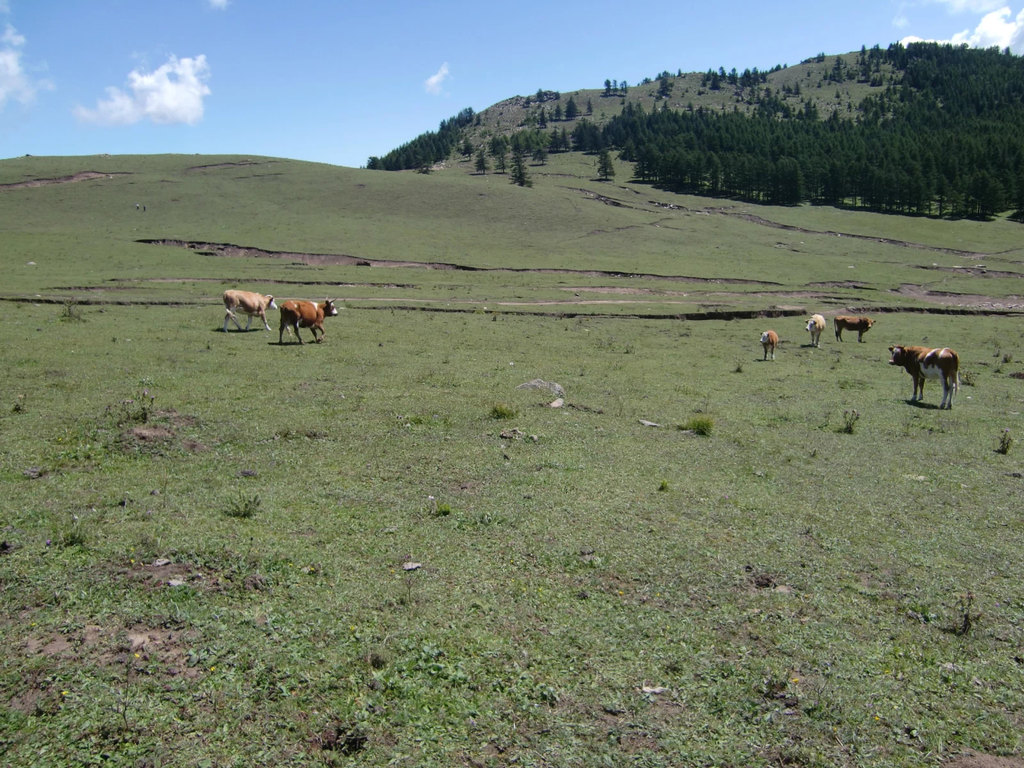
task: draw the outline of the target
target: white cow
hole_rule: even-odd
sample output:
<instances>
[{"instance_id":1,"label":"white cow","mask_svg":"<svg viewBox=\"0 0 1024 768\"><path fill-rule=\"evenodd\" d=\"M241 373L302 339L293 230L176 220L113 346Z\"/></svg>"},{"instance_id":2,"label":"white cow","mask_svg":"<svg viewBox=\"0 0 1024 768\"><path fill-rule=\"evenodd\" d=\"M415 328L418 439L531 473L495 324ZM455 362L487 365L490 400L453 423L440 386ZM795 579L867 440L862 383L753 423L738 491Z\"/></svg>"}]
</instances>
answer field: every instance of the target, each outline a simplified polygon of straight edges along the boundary
<instances>
[{"instance_id":1,"label":"white cow","mask_svg":"<svg viewBox=\"0 0 1024 768\"><path fill-rule=\"evenodd\" d=\"M259 316L263 321L266 330L271 330L266 318L266 310L278 308L272 295L265 295L253 292L229 289L224 292L223 297L225 312L223 331L227 332L229 319L233 321L240 331L242 328L235 315L236 310L248 315L247 325L244 330L249 331L253 315Z\"/></svg>"},{"instance_id":2,"label":"white cow","mask_svg":"<svg viewBox=\"0 0 1024 768\"><path fill-rule=\"evenodd\" d=\"M826 326L825 318L820 314L813 314L808 322L806 327L811 337L811 345L815 347L820 347L820 337Z\"/></svg>"}]
</instances>

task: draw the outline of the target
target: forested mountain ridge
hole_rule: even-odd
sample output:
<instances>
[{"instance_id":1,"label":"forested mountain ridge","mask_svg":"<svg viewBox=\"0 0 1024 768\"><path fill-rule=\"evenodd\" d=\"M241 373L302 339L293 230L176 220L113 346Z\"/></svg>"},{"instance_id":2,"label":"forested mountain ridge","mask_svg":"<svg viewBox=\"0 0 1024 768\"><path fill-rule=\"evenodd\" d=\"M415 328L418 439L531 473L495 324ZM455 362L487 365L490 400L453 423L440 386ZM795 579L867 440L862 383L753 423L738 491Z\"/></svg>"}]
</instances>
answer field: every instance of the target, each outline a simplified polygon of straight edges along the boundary
<instances>
[{"instance_id":1,"label":"forested mountain ridge","mask_svg":"<svg viewBox=\"0 0 1024 768\"><path fill-rule=\"evenodd\" d=\"M784 205L807 203L903 214L986 219L1009 209L1017 219L1024 218L1024 59L1004 51L915 42L835 56L820 55L792 67L778 66L767 72L726 70L671 75L666 72L636 85L606 79L603 88L565 94L540 90L534 96L511 98L477 114L470 109L381 158L371 158L368 167L391 170L428 167L456 155L475 155L477 172L509 170L512 181L524 183L523 162L543 162L550 152L613 153L632 164L635 179L681 192Z\"/></svg>"}]
</instances>

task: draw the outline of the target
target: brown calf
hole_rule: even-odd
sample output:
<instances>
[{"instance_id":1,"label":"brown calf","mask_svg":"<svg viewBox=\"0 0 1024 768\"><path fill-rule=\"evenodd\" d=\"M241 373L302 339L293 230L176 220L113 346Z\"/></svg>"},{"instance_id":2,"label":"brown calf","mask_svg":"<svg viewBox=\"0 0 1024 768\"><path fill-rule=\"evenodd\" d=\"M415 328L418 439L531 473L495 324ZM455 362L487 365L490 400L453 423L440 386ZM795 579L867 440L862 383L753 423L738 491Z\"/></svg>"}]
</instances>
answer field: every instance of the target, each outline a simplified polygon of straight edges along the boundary
<instances>
[{"instance_id":1,"label":"brown calf","mask_svg":"<svg viewBox=\"0 0 1024 768\"><path fill-rule=\"evenodd\" d=\"M766 330L761 335L760 340L764 349L764 360L769 359L769 353L772 360L775 360L775 351L779 341L777 333L773 330Z\"/></svg>"},{"instance_id":2,"label":"brown calf","mask_svg":"<svg viewBox=\"0 0 1024 768\"><path fill-rule=\"evenodd\" d=\"M328 299L318 304L310 301L289 300L281 304L280 311L279 344L283 343L283 333L286 328L293 329L297 340L300 344L304 343L299 333L299 328L310 328L315 342L321 343L325 335L323 321L326 316L337 316L337 309L332 300ZM321 331L318 339L317 330Z\"/></svg>"},{"instance_id":3,"label":"brown calf","mask_svg":"<svg viewBox=\"0 0 1024 768\"><path fill-rule=\"evenodd\" d=\"M236 310L248 315L247 325L244 330L248 331L254 314L262 319L266 330L271 330L266 318L266 310L277 308L272 295L265 295L253 292L229 289L223 293L223 301L225 308L223 331L227 332L229 319L234 321L239 330L243 330L235 315Z\"/></svg>"},{"instance_id":4,"label":"brown calf","mask_svg":"<svg viewBox=\"0 0 1024 768\"><path fill-rule=\"evenodd\" d=\"M868 317L839 315L834 318L834 324L835 336L837 340L842 341L842 331L845 329L858 331L858 342L861 342L864 334L872 327L874 320Z\"/></svg>"},{"instance_id":5,"label":"brown calf","mask_svg":"<svg viewBox=\"0 0 1024 768\"><path fill-rule=\"evenodd\" d=\"M891 355L890 364L904 367L913 380L914 387L911 402L922 400L925 380L929 378L942 380L943 395L939 408L951 409L953 394L958 391L959 381L958 369L959 361L957 353L949 348L930 348L919 346L897 346L889 347Z\"/></svg>"}]
</instances>

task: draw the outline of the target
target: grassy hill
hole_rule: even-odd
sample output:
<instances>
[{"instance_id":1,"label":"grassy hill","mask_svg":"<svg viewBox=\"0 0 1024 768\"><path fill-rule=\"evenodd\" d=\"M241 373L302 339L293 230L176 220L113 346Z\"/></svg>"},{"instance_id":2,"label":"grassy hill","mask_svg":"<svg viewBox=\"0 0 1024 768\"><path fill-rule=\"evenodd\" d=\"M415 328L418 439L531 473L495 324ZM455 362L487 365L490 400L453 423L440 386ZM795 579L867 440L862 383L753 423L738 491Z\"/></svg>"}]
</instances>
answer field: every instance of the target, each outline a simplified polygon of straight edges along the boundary
<instances>
[{"instance_id":1,"label":"grassy hill","mask_svg":"<svg viewBox=\"0 0 1024 768\"><path fill-rule=\"evenodd\" d=\"M507 135L535 124L540 107L544 107L549 116L557 104L564 108L570 98L580 107L579 118L565 123L570 132L578 119L586 119L601 125L620 113L626 104L640 105L648 112L666 108L675 110L704 108L713 111L737 111L752 115L755 108L751 89L730 81L730 72L723 67L715 72L721 74L719 88L713 88L706 72L666 72L647 78L643 82L609 90L604 87L557 92L539 91L546 97L538 98L538 94L516 95L479 112L479 125L468 133L474 143L496 133ZM765 81L757 83L757 90L770 89L795 111L803 110L805 102L813 105L824 120L834 111L844 118L852 117L855 109L867 96L878 93L884 86L890 84L894 71L892 65L879 63L874 79L845 79L838 84L829 78L838 68L846 74L855 68L859 52L850 52L836 55L818 55L791 66L779 65L763 73ZM669 86L668 96L660 95L662 78ZM561 128L563 123L551 123Z\"/></svg>"},{"instance_id":2,"label":"grassy hill","mask_svg":"<svg viewBox=\"0 0 1024 768\"><path fill-rule=\"evenodd\" d=\"M0 750L10 765L362 765L933 766L944 760L1021 762L1024 569L1021 559L1022 262L1018 224L895 217L804 206L776 208L679 195L628 180L597 181L592 157L568 153L530 167L531 189L457 161L434 173L379 173L256 156L26 157L0 161L0 209L5 224L0 301L7 315L0 393ZM321 345L259 330L224 333L220 292L230 287L340 303ZM887 364L889 343L951 346L960 352L963 383L950 411L939 411L935 383L912 405L910 377ZM866 339L808 345L806 315L855 310L876 318ZM764 361L758 336L769 325L783 338L775 361Z\"/></svg>"},{"instance_id":3,"label":"grassy hill","mask_svg":"<svg viewBox=\"0 0 1024 768\"><path fill-rule=\"evenodd\" d=\"M473 174L469 158L435 174L387 174L269 158L165 156L161 157L18 158L0 163L0 195L17 226L8 233L9 276L3 295L83 300L115 292L106 282L116 276L116 296L216 302L217 292L160 278L223 275L221 264L204 257L212 243L281 253L275 260L235 259L229 263L237 279L320 281L360 302L415 300L421 306L445 307L457 297L461 307L472 309L514 298L525 311L694 314L708 309L768 311L778 307L897 308L904 306L1011 309L1019 292L1020 254L1017 224L935 221L813 208L764 207L671 194L643 184L597 181L591 157L570 152L529 168L535 183L529 190L511 185L503 174ZM580 290L628 290L628 302L593 306L574 295ZM78 181L19 188L26 181L71 177L88 172L95 175ZM325 278L332 255L349 264ZM357 266L360 262L390 267L385 271Z\"/></svg>"},{"instance_id":4,"label":"grassy hill","mask_svg":"<svg viewBox=\"0 0 1024 768\"><path fill-rule=\"evenodd\" d=\"M453 158L475 156L474 168L508 170L517 184L528 185L523 158L542 160L549 154L582 152L602 158L601 178L609 177L611 155L628 162L629 175L668 190L761 204L792 205L807 203L893 214L987 221L1008 210L1016 221L1024 220L1024 142L1021 131L1024 63L1010 52L918 43L831 57L822 55L793 68L775 68L769 73L730 70L691 75L665 73L633 89L608 81L603 91L579 91L565 95L540 89L534 96L509 99L476 116L469 109L380 158L371 158L367 167L385 170L438 168Z\"/></svg>"}]
</instances>

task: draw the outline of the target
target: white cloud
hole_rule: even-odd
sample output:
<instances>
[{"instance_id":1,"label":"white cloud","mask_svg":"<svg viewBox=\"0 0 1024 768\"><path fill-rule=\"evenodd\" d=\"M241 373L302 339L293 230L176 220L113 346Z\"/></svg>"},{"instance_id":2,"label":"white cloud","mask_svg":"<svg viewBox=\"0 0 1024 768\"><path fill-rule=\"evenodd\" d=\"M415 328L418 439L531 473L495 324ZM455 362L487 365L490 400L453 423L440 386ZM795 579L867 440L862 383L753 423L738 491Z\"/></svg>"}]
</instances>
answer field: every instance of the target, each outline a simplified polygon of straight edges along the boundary
<instances>
[{"instance_id":1,"label":"white cloud","mask_svg":"<svg viewBox=\"0 0 1024 768\"><path fill-rule=\"evenodd\" d=\"M202 119L204 111L204 98L211 93L206 83L211 73L204 54L193 58L179 59L173 56L163 65L151 73L135 70L128 75L128 91L113 86L106 89L107 99L98 101L95 109L76 108L75 113L79 120L105 125L129 125L145 120L160 124L182 123L193 125Z\"/></svg>"},{"instance_id":2,"label":"white cloud","mask_svg":"<svg viewBox=\"0 0 1024 768\"><path fill-rule=\"evenodd\" d=\"M215 9L226 9L230 0L209 0L210 6Z\"/></svg>"},{"instance_id":3,"label":"white cloud","mask_svg":"<svg viewBox=\"0 0 1024 768\"><path fill-rule=\"evenodd\" d=\"M431 94L440 94L442 90L442 86L445 80L449 78L450 74L449 66L446 62L441 65L439 70L425 81L424 86L426 91Z\"/></svg>"},{"instance_id":4,"label":"white cloud","mask_svg":"<svg viewBox=\"0 0 1024 768\"><path fill-rule=\"evenodd\" d=\"M987 48L996 47L1002 49L1008 48L1015 54L1024 53L1024 11L1020 12L1013 18L1011 8L1004 6L985 14L973 30L967 29L957 33L947 40L927 40L931 42L949 43L955 45L966 45L976 48ZM923 39L916 36L908 36L899 41L905 45L915 42L927 42ZM948 5L969 6L969 0L949 0ZM981 2L975 3L980 6Z\"/></svg>"},{"instance_id":5,"label":"white cloud","mask_svg":"<svg viewBox=\"0 0 1024 768\"><path fill-rule=\"evenodd\" d=\"M956 45L966 43L972 47L981 48L997 47L1002 49L1008 47L1016 53L1021 52L1022 35L1024 35L1024 11L1019 12L1015 17L1011 17L1012 10L1008 7L1002 7L985 15L973 32L965 30L953 36L951 42Z\"/></svg>"},{"instance_id":6,"label":"white cloud","mask_svg":"<svg viewBox=\"0 0 1024 768\"><path fill-rule=\"evenodd\" d=\"M0 112L4 109L9 99L26 105L33 101L38 90L53 88L52 84L44 80L35 80L26 73L22 64L22 49L26 41L25 37L19 34L13 26L8 23L0 37Z\"/></svg>"},{"instance_id":7,"label":"white cloud","mask_svg":"<svg viewBox=\"0 0 1024 768\"><path fill-rule=\"evenodd\" d=\"M1004 0L929 0L930 3L946 7L950 13L959 13L982 14L995 10L1001 6Z\"/></svg>"}]
</instances>

